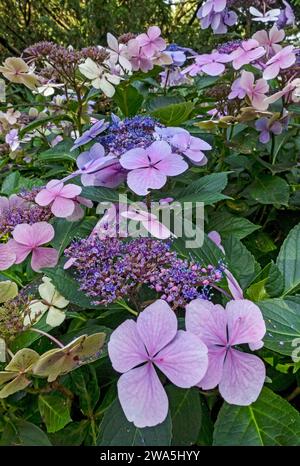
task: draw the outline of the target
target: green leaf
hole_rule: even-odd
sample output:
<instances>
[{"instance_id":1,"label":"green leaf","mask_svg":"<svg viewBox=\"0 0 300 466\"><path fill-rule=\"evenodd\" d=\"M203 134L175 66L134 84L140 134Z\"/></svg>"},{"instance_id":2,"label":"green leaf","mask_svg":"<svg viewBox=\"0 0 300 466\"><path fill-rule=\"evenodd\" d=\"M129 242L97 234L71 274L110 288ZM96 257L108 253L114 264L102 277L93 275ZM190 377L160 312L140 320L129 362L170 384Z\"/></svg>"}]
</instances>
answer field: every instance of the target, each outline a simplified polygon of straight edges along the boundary
<instances>
[{"instance_id":1,"label":"green leaf","mask_svg":"<svg viewBox=\"0 0 300 466\"><path fill-rule=\"evenodd\" d=\"M79 290L79 285L77 281L67 272L61 268L57 267L58 268L46 268L42 270L52 281L59 293L72 303L86 309L96 309L99 307L93 305L90 298L83 293L83 292Z\"/></svg>"},{"instance_id":2,"label":"green leaf","mask_svg":"<svg viewBox=\"0 0 300 466\"><path fill-rule=\"evenodd\" d=\"M211 418L211 415L206 402L203 396L201 397L200 398L201 402L202 418L201 427L196 444L202 446L208 446L212 445L213 439L213 434L214 426L213 422Z\"/></svg>"},{"instance_id":3,"label":"green leaf","mask_svg":"<svg viewBox=\"0 0 300 466\"><path fill-rule=\"evenodd\" d=\"M50 441L47 436L40 428L33 424L29 422L22 420L18 420L11 424L12 423L7 424L1 437L0 446L51 446Z\"/></svg>"},{"instance_id":4,"label":"green leaf","mask_svg":"<svg viewBox=\"0 0 300 466\"><path fill-rule=\"evenodd\" d=\"M203 202L207 205L211 205L220 200L228 198L229 197L220 193L226 187L228 180L228 173L224 172L216 173L209 175L204 176L195 181L191 183L185 188L180 190L175 193L176 199L182 202L186 202L191 201L196 202Z\"/></svg>"},{"instance_id":5,"label":"green leaf","mask_svg":"<svg viewBox=\"0 0 300 466\"><path fill-rule=\"evenodd\" d=\"M178 252L180 256L190 260L191 256L196 262L203 264L204 266L211 264L217 266L220 260L224 260L224 256L222 252L211 239L206 236L208 235L204 235L204 241L203 245L199 248L191 248L187 249L185 246L185 240L182 238L178 238L173 241L172 245L174 249Z\"/></svg>"},{"instance_id":6,"label":"green leaf","mask_svg":"<svg viewBox=\"0 0 300 466\"><path fill-rule=\"evenodd\" d=\"M73 122L72 118L69 116L64 114L64 115L49 116L49 117L42 118L35 120L24 127L20 130L20 138L23 138L27 133L32 131L51 122L54 123L58 123L62 121L69 121Z\"/></svg>"},{"instance_id":7,"label":"green leaf","mask_svg":"<svg viewBox=\"0 0 300 466\"><path fill-rule=\"evenodd\" d=\"M290 294L294 292L299 288L300 284L300 223L291 230L282 245L277 259L277 265L279 269L282 273L285 281L284 295Z\"/></svg>"},{"instance_id":8,"label":"green leaf","mask_svg":"<svg viewBox=\"0 0 300 466\"><path fill-rule=\"evenodd\" d=\"M111 203L119 202L119 194L114 190L108 188L100 187L83 187L82 191L80 195L81 196L90 200L98 202L113 202Z\"/></svg>"},{"instance_id":9,"label":"green leaf","mask_svg":"<svg viewBox=\"0 0 300 466\"><path fill-rule=\"evenodd\" d=\"M300 446L300 415L288 402L265 387L256 402L249 406L242 407L224 403L219 413L215 426L213 445L218 446Z\"/></svg>"},{"instance_id":10,"label":"green leaf","mask_svg":"<svg viewBox=\"0 0 300 466\"><path fill-rule=\"evenodd\" d=\"M168 105L160 108L151 112L151 115L159 120L163 124L170 126L179 126L188 119L195 105L191 102L183 102L181 103Z\"/></svg>"},{"instance_id":11,"label":"green leaf","mask_svg":"<svg viewBox=\"0 0 300 466\"><path fill-rule=\"evenodd\" d=\"M18 186L20 178L20 174L18 171L10 173L5 179L4 179L1 190L1 193L8 195L10 195L15 192L15 191Z\"/></svg>"},{"instance_id":12,"label":"green leaf","mask_svg":"<svg viewBox=\"0 0 300 466\"><path fill-rule=\"evenodd\" d=\"M249 221L248 219L234 215L232 215L226 212L217 212L214 216L209 223L209 230L215 230L221 234L222 238L226 238L230 235L232 235L238 239L242 239L249 235L261 227L260 225L256 225Z\"/></svg>"},{"instance_id":13,"label":"green leaf","mask_svg":"<svg viewBox=\"0 0 300 466\"><path fill-rule=\"evenodd\" d=\"M189 446L195 444L196 440L197 440L201 425L202 414L199 390L195 388L191 388L186 390L170 385L166 389L168 396L173 429L172 427L173 436L171 444L178 446Z\"/></svg>"},{"instance_id":14,"label":"green leaf","mask_svg":"<svg viewBox=\"0 0 300 466\"><path fill-rule=\"evenodd\" d=\"M156 110L173 104L177 104L183 102L184 100L182 97L178 96L160 96L152 98L147 102L147 110L151 112Z\"/></svg>"},{"instance_id":15,"label":"green leaf","mask_svg":"<svg viewBox=\"0 0 300 466\"><path fill-rule=\"evenodd\" d=\"M65 427L68 423L72 421L70 414L70 409L69 402L62 396L53 392L52 394L40 394L38 400L38 404L40 413L43 420L47 428L47 433L52 433L56 432Z\"/></svg>"},{"instance_id":16,"label":"green leaf","mask_svg":"<svg viewBox=\"0 0 300 466\"><path fill-rule=\"evenodd\" d=\"M134 424L129 422L126 418L118 399L116 399L105 413L100 426L100 432L97 444L101 446L167 446L171 445L172 429L171 417L169 415L164 422L154 427L143 428L143 429L135 427Z\"/></svg>"},{"instance_id":17,"label":"green leaf","mask_svg":"<svg viewBox=\"0 0 300 466\"><path fill-rule=\"evenodd\" d=\"M54 146L54 147L42 152L38 156L39 160L50 161L70 161L75 162L78 154L78 150L70 151L73 145L74 145L74 141L70 139L71 140L66 140L62 141Z\"/></svg>"},{"instance_id":18,"label":"green leaf","mask_svg":"<svg viewBox=\"0 0 300 466\"><path fill-rule=\"evenodd\" d=\"M87 435L89 427L90 422L88 420L84 420L79 422L73 422L69 424L64 428L58 432L50 434L50 439L55 446L80 446L83 442Z\"/></svg>"},{"instance_id":19,"label":"green leaf","mask_svg":"<svg viewBox=\"0 0 300 466\"><path fill-rule=\"evenodd\" d=\"M80 238L85 237L88 232L89 234L95 225L97 219L93 218L87 218L74 222L70 222L64 219L59 218L55 218L53 224L55 231L55 236L51 244L55 248L59 251L59 255L61 255L65 249L75 237Z\"/></svg>"},{"instance_id":20,"label":"green leaf","mask_svg":"<svg viewBox=\"0 0 300 466\"><path fill-rule=\"evenodd\" d=\"M294 349L295 351L295 344L293 347L293 341L300 338L300 296L295 296L291 297L270 299L257 302L263 314L265 320L267 331L264 339L265 347L269 349L291 357Z\"/></svg>"},{"instance_id":21,"label":"green leaf","mask_svg":"<svg viewBox=\"0 0 300 466\"><path fill-rule=\"evenodd\" d=\"M206 75L207 76L199 76L195 78L195 85L198 91L199 90L205 89L213 85L218 81L219 77L210 76Z\"/></svg>"},{"instance_id":22,"label":"green leaf","mask_svg":"<svg viewBox=\"0 0 300 466\"><path fill-rule=\"evenodd\" d=\"M287 182L282 178L278 176L266 175L262 175L254 181L245 191L252 199L262 204L267 204L288 205L289 197L289 186Z\"/></svg>"},{"instance_id":23,"label":"green leaf","mask_svg":"<svg viewBox=\"0 0 300 466\"><path fill-rule=\"evenodd\" d=\"M144 99L142 95L138 91L136 88L131 85L127 83L120 85L116 87L115 92L114 99L120 109L125 117L130 117L135 115L141 107Z\"/></svg>"},{"instance_id":24,"label":"green leaf","mask_svg":"<svg viewBox=\"0 0 300 466\"><path fill-rule=\"evenodd\" d=\"M243 289L246 288L260 271L260 266L256 261L254 257L247 249L242 242L233 236L230 236L222 242L226 255L225 257L228 264L228 268L238 281Z\"/></svg>"},{"instance_id":25,"label":"green leaf","mask_svg":"<svg viewBox=\"0 0 300 466\"><path fill-rule=\"evenodd\" d=\"M80 408L83 413L86 417L92 417L94 409L99 399L100 395L100 391L97 380L97 375L94 368L91 366L85 366L71 373L72 386L73 390L72 390L79 398L79 402Z\"/></svg>"}]
</instances>

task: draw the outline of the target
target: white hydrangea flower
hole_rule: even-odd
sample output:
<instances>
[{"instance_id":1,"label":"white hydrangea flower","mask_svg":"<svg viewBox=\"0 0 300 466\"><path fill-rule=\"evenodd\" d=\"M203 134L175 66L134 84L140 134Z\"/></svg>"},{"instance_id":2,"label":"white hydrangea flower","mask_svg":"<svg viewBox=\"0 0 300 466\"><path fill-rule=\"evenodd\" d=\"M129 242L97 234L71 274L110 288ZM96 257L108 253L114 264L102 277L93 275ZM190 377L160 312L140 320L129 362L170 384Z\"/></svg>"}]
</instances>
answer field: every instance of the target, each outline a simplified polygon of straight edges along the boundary
<instances>
[{"instance_id":1,"label":"white hydrangea flower","mask_svg":"<svg viewBox=\"0 0 300 466\"><path fill-rule=\"evenodd\" d=\"M29 305L30 311L29 315L25 316L24 321L24 325L30 325L32 320L39 319L47 312L46 323L52 327L58 326L63 322L65 318L65 314L64 309L69 303L56 289L48 277L42 277L43 282L38 288L40 296L43 300L35 300Z\"/></svg>"},{"instance_id":2,"label":"white hydrangea flower","mask_svg":"<svg viewBox=\"0 0 300 466\"><path fill-rule=\"evenodd\" d=\"M82 74L91 81L92 86L96 89L101 89L104 94L108 97L112 97L115 92L114 86L119 84L121 80L121 76L110 74L106 68L96 63L91 59L87 58L84 63L79 65L79 69Z\"/></svg>"}]
</instances>

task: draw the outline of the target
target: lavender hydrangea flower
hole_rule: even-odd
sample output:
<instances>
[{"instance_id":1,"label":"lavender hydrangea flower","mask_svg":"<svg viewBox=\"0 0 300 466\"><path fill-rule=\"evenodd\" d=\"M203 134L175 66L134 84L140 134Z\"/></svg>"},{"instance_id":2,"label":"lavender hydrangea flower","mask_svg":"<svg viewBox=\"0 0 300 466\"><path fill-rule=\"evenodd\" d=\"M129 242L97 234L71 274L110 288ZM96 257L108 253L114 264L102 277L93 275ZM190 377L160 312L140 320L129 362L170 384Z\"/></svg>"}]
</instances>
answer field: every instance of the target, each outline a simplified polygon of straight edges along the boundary
<instances>
[{"instance_id":1,"label":"lavender hydrangea flower","mask_svg":"<svg viewBox=\"0 0 300 466\"><path fill-rule=\"evenodd\" d=\"M282 133L283 129L282 124L278 121L273 122L267 118L265 117L256 121L255 125L256 129L260 132L259 141L264 144L268 143L270 141L271 135L271 134L278 135Z\"/></svg>"},{"instance_id":2,"label":"lavender hydrangea flower","mask_svg":"<svg viewBox=\"0 0 300 466\"><path fill-rule=\"evenodd\" d=\"M285 8L280 10L280 13L278 17L277 22L276 24L279 29L288 26L293 26L295 23L295 15L291 6L286 0L283 0L283 4L285 5Z\"/></svg>"},{"instance_id":3,"label":"lavender hydrangea flower","mask_svg":"<svg viewBox=\"0 0 300 466\"><path fill-rule=\"evenodd\" d=\"M107 129L108 125L104 120L99 120L99 121L95 123L92 127L83 133L80 137L76 139L71 151L93 140L97 136L101 133Z\"/></svg>"},{"instance_id":4,"label":"lavender hydrangea flower","mask_svg":"<svg viewBox=\"0 0 300 466\"><path fill-rule=\"evenodd\" d=\"M236 23L238 18L235 12L226 8L227 0L208 0L200 7L198 11L197 16L200 20L201 26L202 29L206 29L210 26L215 34L222 34L227 32L227 26L232 26Z\"/></svg>"}]
</instances>

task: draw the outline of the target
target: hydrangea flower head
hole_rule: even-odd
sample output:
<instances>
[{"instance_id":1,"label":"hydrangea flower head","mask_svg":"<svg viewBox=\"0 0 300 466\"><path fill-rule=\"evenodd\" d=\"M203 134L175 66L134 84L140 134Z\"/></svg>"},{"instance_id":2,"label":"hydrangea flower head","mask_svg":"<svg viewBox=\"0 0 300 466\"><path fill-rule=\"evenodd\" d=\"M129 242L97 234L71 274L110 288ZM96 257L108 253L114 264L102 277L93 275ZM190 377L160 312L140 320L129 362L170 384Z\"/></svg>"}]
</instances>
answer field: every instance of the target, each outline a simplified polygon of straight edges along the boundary
<instances>
[{"instance_id":1,"label":"hydrangea flower head","mask_svg":"<svg viewBox=\"0 0 300 466\"><path fill-rule=\"evenodd\" d=\"M280 72L280 70L288 68L293 65L296 61L296 55L294 52L294 46L290 45L285 47L278 52L271 58L267 61L265 71L264 69L263 78L267 80L276 78Z\"/></svg>"},{"instance_id":2,"label":"hydrangea flower head","mask_svg":"<svg viewBox=\"0 0 300 466\"><path fill-rule=\"evenodd\" d=\"M7 246L11 252L15 254L16 258L15 263L20 264L26 259L28 255L32 253L31 264L32 269L38 272L41 268L48 267L53 267L57 264L58 256L58 251L54 249L41 246L49 242L54 238L55 232L53 226L46 222L39 222L32 225L22 224L17 225L12 233L13 239L8 241Z\"/></svg>"},{"instance_id":3,"label":"hydrangea flower head","mask_svg":"<svg viewBox=\"0 0 300 466\"><path fill-rule=\"evenodd\" d=\"M178 387L189 388L196 384L205 374L207 367L207 348L196 336L188 332L177 330L177 317L165 301L157 300L143 311L138 317L136 323L132 320L126 320L112 333L108 346L109 357L115 370L122 374L118 382L118 394L121 405L128 420L134 422L135 426L142 428L154 426L163 422L167 416L168 410L168 399L165 391L158 377L155 367L161 370L170 381Z\"/></svg>"},{"instance_id":4,"label":"hydrangea flower head","mask_svg":"<svg viewBox=\"0 0 300 466\"><path fill-rule=\"evenodd\" d=\"M164 141L155 141L150 146L145 149L141 148L132 149L121 156L120 163L124 169L130 170L127 176L127 184L136 194L143 195L147 195L150 189L159 189L163 187L167 181L167 176L175 176L180 174L187 170L188 165L180 155L172 153L170 145Z\"/></svg>"},{"instance_id":5,"label":"hydrangea flower head","mask_svg":"<svg viewBox=\"0 0 300 466\"><path fill-rule=\"evenodd\" d=\"M250 39L245 41L242 41L241 45L235 50L230 55L234 69L238 70L243 66L257 60L261 57L266 53L265 49L259 45L258 41L254 39Z\"/></svg>"},{"instance_id":6,"label":"hydrangea flower head","mask_svg":"<svg viewBox=\"0 0 300 466\"><path fill-rule=\"evenodd\" d=\"M69 184L65 185L58 180L52 180L47 183L46 187L39 192L35 198L36 203L41 206L47 206L51 204L51 210L53 214L57 217L64 218L71 216L74 212L76 206L75 201L77 197L81 193L82 189L81 187L73 184Z\"/></svg>"},{"instance_id":7,"label":"hydrangea flower head","mask_svg":"<svg viewBox=\"0 0 300 466\"><path fill-rule=\"evenodd\" d=\"M154 53L163 51L166 47L166 42L161 37L161 29L157 26L152 26L148 28L147 33L140 34L136 38L141 48L143 54L147 57L152 57L156 54Z\"/></svg>"},{"instance_id":8,"label":"hydrangea flower head","mask_svg":"<svg viewBox=\"0 0 300 466\"><path fill-rule=\"evenodd\" d=\"M260 349L263 345L262 340L266 331L265 323L260 310L255 304L248 300L229 301L225 309L220 305L215 305L209 301L195 300L186 306L186 329L198 335L207 346L209 362L207 372L198 385L205 390L212 389L218 385L221 395L228 403L243 406L251 405L257 399L264 384L266 372L264 364L257 356L236 349L236 345L248 344L251 350Z\"/></svg>"}]
</instances>

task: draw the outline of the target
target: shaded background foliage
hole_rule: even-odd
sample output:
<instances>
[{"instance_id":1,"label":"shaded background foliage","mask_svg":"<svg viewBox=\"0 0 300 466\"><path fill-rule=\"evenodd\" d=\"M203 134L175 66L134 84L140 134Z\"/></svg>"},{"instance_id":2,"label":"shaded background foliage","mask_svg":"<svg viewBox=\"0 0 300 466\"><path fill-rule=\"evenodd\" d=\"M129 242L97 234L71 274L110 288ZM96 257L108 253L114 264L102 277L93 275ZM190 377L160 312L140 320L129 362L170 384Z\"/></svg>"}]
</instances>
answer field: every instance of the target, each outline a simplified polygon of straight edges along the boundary
<instances>
[{"instance_id":1,"label":"shaded background foliage","mask_svg":"<svg viewBox=\"0 0 300 466\"><path fill-rule=\"evenodd\" d=\"M209 42L220 42L220 36L212 37L210 30L201 32L196 15L198 9L202 2L198 0L59 0L0 0L0 53L1 57L19 53L32 43L43 40L52 40L65 45L71 44L76 48L88 45L105 43L105 39L107 31L120 35L129 31L134 32L139 32L149 25L158 24L163 31L163 36L169 40L181 43L186 46L192 46L198 49L206 48ZM234 28L225 36L240 37L242 25L238 28ZM300 0L291 0L292 5L300 11Z\"/></svg>"}]
</instances>

